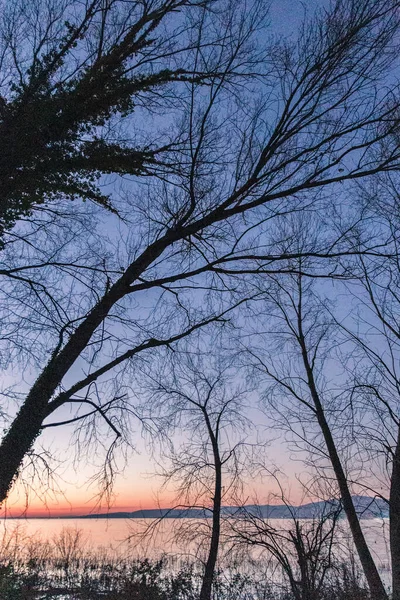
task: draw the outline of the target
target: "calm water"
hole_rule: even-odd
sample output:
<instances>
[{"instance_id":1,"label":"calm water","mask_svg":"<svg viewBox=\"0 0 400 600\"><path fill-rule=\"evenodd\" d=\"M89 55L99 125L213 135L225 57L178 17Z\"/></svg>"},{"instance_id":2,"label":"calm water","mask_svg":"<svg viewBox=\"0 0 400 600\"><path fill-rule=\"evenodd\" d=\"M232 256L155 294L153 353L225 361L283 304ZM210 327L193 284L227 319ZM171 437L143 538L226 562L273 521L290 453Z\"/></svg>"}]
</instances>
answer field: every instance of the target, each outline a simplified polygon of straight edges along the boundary
<instances>
[{"instance_id":1,"label":"calm water","mask_svg":"<svg viewBox=\"0 0 400 600\"><path fill-rule=\"evenodd\" d=\"M192 519L168 519L163 521L160 527L154 529L155 520L149 519L138 520L118 519L42 519L20 520L9 519L0 521L0 552L12 554L14 547L16 556L21 553L30 555L29 547L34 548L46 541L52 543L67 533L73 537L79 532L79 546L84 553L99 552L106 556L156 559L167 554L169 569L179 569L185 561L199 558L204 560L208 546L211 521ZM379 570L386 587L390 590L390 568L388 546L388 520L375 519L362 521L362 526ZM258 549L252 552L250 561L249 555L235 556L226 553L223 545L220 551L219 563L221 567L237 569L243 572L265 572L265 577L275 581L277 577L275 563ZM347 522L343 519L336 530L338 543L335 551L337 558L347 563L349 554L354 552ZM268 521L277 530L293 528L293 521L280 519ZM11 538L11 545L6 546Z\"/></svg>"},{"instance_id":2,"label":"calm water","mask_svg":"<svg viewBox=\"0 0 400 600\"><path fill-rule=\"evenodd\" d=\"M202 539L206 539L209 533L210 520L184 519L167 519L154 531L153 527L156 522L152 519L135 520L123 519L9 519L0 521L0 536L4 535L8 537L11 533L17 531L22 543L24 539L34 537L51 541L61 533L65 528L82 531L82 539L86 548L94 550L101 548L109 548L122 553L128 552L153 558L165 553L169 553L195 555ZM387 520L374 519L362 521L362 526L371 549L377 562L382 569L387 569L389 564L388 543L388 524ZM346 521L340 523L339 534L343 542L343 551L351 546L351 538ZM282 519L269 521L277 529L285 529L291 527L293 522Z\"/></svg>"},{"instance_id":3,"label":"calm water","mask_svg":"<svg viewBox=\"0 0 400 600\"><path fill-rule=\"evenodd\" d=\"M35 519L2 519L0 523L0 543L13 538L20 547L27 546L31 540L36 540L54 542L66 529L73 536L75 531L81 531L80 544L87 551L110 550L110 554L118 554L135 557L156 559L167 554L189 558L202 558L210 535L211 519L167 519L159 523L153 519Z\"/></svg>"}]
</instances>

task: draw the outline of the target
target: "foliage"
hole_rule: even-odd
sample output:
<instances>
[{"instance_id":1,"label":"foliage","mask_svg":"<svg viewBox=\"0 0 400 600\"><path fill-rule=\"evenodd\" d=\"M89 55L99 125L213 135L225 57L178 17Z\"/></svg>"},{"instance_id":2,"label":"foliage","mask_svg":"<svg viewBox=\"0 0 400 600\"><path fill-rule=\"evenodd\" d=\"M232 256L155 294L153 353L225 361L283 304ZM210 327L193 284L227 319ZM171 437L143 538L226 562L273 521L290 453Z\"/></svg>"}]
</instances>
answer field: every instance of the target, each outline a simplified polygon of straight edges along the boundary
<instances>
[{"instance_id":1,"label":"foliage","mask_svg":"<svg viewBox=\"0 0 400 600\"><path fill-rule=\"evenodd\" d=\"M101 192L97 182L102 174L113 173L136 175L144 174L155 161L159 150L153 141L141 142L118 134L115 119L132 114L137 107L143 104L143 97L150 96L171 81L190 79L192 73L183 68L175 68L167 58L183 52L189 39L180 44L166 41L162 25L169 15L193 3L184 0L158 1L148 3L93 0L88 2L53 0L32 0L27 10L23 1L11 2L2 2L3 19L0 30L0 130L2 142L0 164L0 235L40 204L62 198L91 200L113 210L107 195ZM170 41L175 37L174 28L169 22Z\"/></svg>"}]
</instances>

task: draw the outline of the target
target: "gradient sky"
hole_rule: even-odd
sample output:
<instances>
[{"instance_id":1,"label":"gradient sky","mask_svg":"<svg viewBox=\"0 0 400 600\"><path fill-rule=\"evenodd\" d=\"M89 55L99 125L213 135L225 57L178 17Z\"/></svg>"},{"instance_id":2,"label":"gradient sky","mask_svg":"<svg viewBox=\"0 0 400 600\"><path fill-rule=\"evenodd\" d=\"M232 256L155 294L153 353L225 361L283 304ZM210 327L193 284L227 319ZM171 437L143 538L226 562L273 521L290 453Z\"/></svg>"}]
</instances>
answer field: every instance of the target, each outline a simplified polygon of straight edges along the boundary
<instances>
[{"instance_id":1,"label":"gradient sky","mask_svg":"<svg viewBox=\"0 0 400 600\"><path fill-rule=\"evenodd\" d=\"M70 442L70 427L63 427L45 431L39 439L36 448L40 445L52 451L56 471L53 484L49 487L46 482L41 485L36 482L33 486L21 479L14 487L0 515L12 517L47 517L68 516L102 512L130 511L150 508L174 506L176 502L173 488L160 492L162 480L156 473L157 467L138 430L135 436L136 452L132 453L124 470L116 479L113 496L109 507L105 498L99 500L98 494L99 490L95 482L90 483L95 469L82 458L76 465L72 464L75 451ZM271 440L271 444L266 448L260 448L260 459L267 456L269 464L278 466L284 471L289 495L293 503L302 503L301 488L295 477L304 471L304 466L298 461L299 457L292 457L279 439ZM275 503L279 501L271 496L278 491L272 479L256 480L248 479L245 494L247 502L258 501L264 503Z\"/></svg>"},{"instance_id":2,"label":"gradient sky","mask_svg":"<svg viewBox=\"0 0 400 600\"><path fill-rule=\"evenodd\" d=\"M2 513L11 516L52 516L80 514L107 510L106 503L98 504L96 496L98 492L96 485L88 485L95 468L83 460L73 467L72 462L74 451L70 444L70 428L60 427L52 430L46 430L40 437L34 447L43 446L52 450L57 462L56 488L52 491L44 484L35 483L27 495L23 482L18 482L11 494ZM121 510L133 510L143 508L152 508L158 505L169 506L173 503L173 493L164 492L162 496L158 496L160 480L152 476L155 468L143 441L138 427L136 435L137 453L131 455L124 473L117 477L113 498L110 509L114 511ZM304 3L297 0L280 0L271 3L271 32L290 34L294 32L307 6L311 9L316 5L310 0ZM293 501L298 503L301 499L295 481L294 474L302 468L300 462L290 462L288 451L276 443L268 451L272 462L276 462L291 476L293 483ZM264 482L248 482L249 495L255 493L260 500L267 501L269 493L273 486ZM20 380L21 375L17 373L9 373L3 383L8 379L10 384ZM21 389L28 388L33 379L33 375L24 374L25 383ZM64 417L61 412L56 418ZM321 7L326 2L318 2Z\"/></svg>"}]
</instances>

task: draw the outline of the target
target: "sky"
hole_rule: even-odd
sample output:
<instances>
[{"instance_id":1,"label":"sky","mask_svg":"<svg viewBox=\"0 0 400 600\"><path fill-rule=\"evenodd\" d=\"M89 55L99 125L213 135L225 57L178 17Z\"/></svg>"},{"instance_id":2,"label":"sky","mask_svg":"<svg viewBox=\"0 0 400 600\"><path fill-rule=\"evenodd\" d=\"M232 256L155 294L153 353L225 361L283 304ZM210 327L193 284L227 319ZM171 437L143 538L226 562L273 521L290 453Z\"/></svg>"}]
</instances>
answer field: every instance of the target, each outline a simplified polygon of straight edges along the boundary
<instances>
[{"instance_id":1,"label":"sky","mask_svg":"<svg viewBox=\"0 0 400 600\"><path fill-rule=\"evenodd\" d=\"M99 489L96 482L90 482L95 468L84 459L80 459L75 465L71 459L75 454L75 449L71 444L69 427L63 427L44 431L38 441L44 447L52 452L55 471L51 484L44 483L31 485L29 480L24 483L24 476L18 480L0 513L0 517L24 518L74 516L90 514L147 509L162 507L172 507L177 504L175 487L161 489L163 480L157 473L157 465L141 436L139 428L134 438L137 450L131 454L124 469L116 478L112 496L109 500L98 497ZM295 478L305 471L297 455L291 455L280 439L271 435L269 445L259 450L259 461L266 459L271 467L282 468L287 486L287 492L293 504L300 504L304 501L302 489ZM275 482L269 476L254 479L250 476L246 479L245 496L247 504L255 502L277 504L281 501L275 495L278 491ZM259 413L256 420L260 426L262 418L267 427L268 419ZM162 460L162 455L157 455L157 460Z\"/></svg>"},{"instance_id":2,"label":"sky","mask_svg":"<svg viewBox=\"0 0 400 600\"><path fill-rule=\"evenodd\" d=\"M93 473L94 466L82 459L76 465L71 465L74 452L70 438L70 427L59 427L52 430L46 430L40 437L35 447L41 444L50 449L56 458L56 472L54 490L45 483L41 485L35 483L28 493L23 481L19 481L13 490L3 509L2 515L36 517L87 514L91 512L97 512L133 510L173 505L175 493L166 491L159 495L160 479L154 477L155 465L141 436L139 426L135 436L136 451L129 456L128 464L122 473L117 477L112 498L109 507L106 501L98 502L96 484L88 485ZM293 34L304 12L304 6L313 6L312 2L303 3L295 0L279 0L271 3L271 31L277 34ZM298 462L290 460L290 453L276 443L271 445L269 452L271 461L282 466L295 483L295 473L301 472L301 467ZM270 492L274 489L272 483L248 481L248 488L254 496L267 501ZM301 502L301 496L293 482L293 502ZM24 378L26 389L32 381L31 374L25 373ZM8 373L11 383L18 374ZM56 416L62 418L63 412Z\"/></svg>"}]
</instances>

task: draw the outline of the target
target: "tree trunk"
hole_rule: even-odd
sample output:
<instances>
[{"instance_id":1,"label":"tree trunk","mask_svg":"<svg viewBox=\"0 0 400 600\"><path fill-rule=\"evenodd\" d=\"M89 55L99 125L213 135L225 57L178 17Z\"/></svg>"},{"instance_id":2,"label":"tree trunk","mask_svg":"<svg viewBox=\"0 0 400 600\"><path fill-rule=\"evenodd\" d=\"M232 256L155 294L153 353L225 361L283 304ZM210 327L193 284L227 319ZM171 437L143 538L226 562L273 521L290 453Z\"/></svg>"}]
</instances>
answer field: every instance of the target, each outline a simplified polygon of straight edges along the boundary
<instances>
[{"instance_id":1,"label":"tree trunk","mask_svg":"<svg viewBox=\"0 0 400 600\"><path fill-rule=\"evenodd\" d=\"M222 495L222 465L219 453L218 442L217 438L213 431L207 414L204 414L213 449L215 476L215 480L213 504L212 515L212 533L208 557L205 568L200 594L199 600L211 600L212 586L219 548L220 532L220 522Z\"/></svg>"},{"instance_id":2,"label":"tree trunk","mask_svg":"<svg viewBox=\"0 0 400 600\"><path fill-rule=\"evenodd\" d=\"M373 600L388 600L388 595L383 584L361 528L360 523L349 488L346 476L342 466L338 452L321 402L315 382L312 368L308 358L308 355L300 317L298 322L299 340L301 347L303 361L307 375L307 380L315 409L318 422L325 441L332 466L336 477L340 492L344 510L347 518L354 542Z\"/></svg>"},{"instance_id":3,"label":"tree trunk","mask_svg":"<svg viewBox=\"0 0 400 600\"><path fill-rule=\"evenodd\" d=\"M2 440L0 447L0 505L7 497L12 485L18 474L22 462L26 454L30 451L35 440L40 433L41 429L42 423L46 415L46 405L31 397L29 402L25 402L19 411L11 426L6 433Z\"/></svg>"},{"instance_id":4,"label":"tree trunk","mask_svg":"<svg viewBox=\"0 0 400 600\"><path fill-rule=\"evenodd\" d=\"M390 533L391 566L392 568L392 600L400 600L400 429L399 427L396 447L393 459L392 473L391 480L389 501Z\"/></svg>"},{"instance_id":5,"label":"tree trunk","mask_svg":"<svg viewBox=\"0 0 400 600\"><path fill-rule=\"evenodd\" d=\"M131 293L131 286L158 257L173 243L197 232L236 213L236 209L227 214L225 206L219 206L196 221L186 224L182 221L148 246L111 287L81 322L62 348L55 352L31 389L26 399L8 433L4 437L0 445L0 504L5 500L17 475L25 453L29 451L35 439L39 435L44 418L59 406L51 406L52 396L69 370L87 346L93 334L104 321L115 304L127 294Z\"/></svg>"},{"instance_id":6,"label":"tree trunk","mask_svg":"<svg viewBox=\"0 0 400 600\"><path fill-rule=\"evenodd\" d=\"M332 465L338 483L344 510L345 511L356 549L372 596L374 600L388 600L388 595L385 589L374 561L367 544L360 525L360 521L356 511L343 468L332 436L322 408L322 412L318 413L318 420L325 440Z\"/></svg>"},{"instance_id":7,"label":"tree trunk","mask_svg":"<svg viewBox=\"0 0 400 600\"><path fill-rule=\"evenodd\" d=\"M212 533L208 557L205 568L199 600L211 600L212 584L214 576L219 546L220 530L221 495L222 486L221 465L219 464L216 470L215 489L215 493L213 502Z\"/></svg>"},{"instance_id":8,"label":"tree trunk","mask_svg":"<svg viewBox=\"0 0 400 600\"><path fill-rule=\"evenodd\" d=\"M66 374L86 347L95 331L104 320L115 303L129 291L129 287L174 239L172 234L167 233L164 237L150 245L129 267L120 278L94 307L76 329L62 348L53 355L32 387L16 418L0 444L0 504L5 500L17 475L25 454L30 450L35 439L40 433L43 421L54 409L50 403L52 396Z\"/></svg>"}]
</instances>

